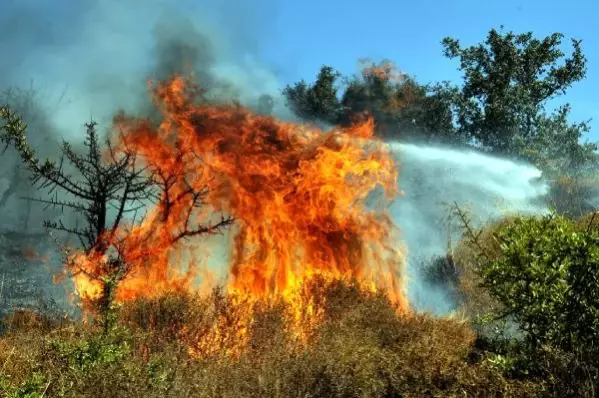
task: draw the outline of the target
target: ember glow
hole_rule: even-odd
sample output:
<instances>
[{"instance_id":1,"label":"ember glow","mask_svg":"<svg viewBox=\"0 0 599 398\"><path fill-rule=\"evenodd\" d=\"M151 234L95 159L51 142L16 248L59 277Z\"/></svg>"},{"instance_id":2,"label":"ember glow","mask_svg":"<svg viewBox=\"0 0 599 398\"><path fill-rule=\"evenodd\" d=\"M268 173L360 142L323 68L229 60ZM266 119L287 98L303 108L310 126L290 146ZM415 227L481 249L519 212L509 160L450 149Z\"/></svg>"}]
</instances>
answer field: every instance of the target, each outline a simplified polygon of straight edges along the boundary
<instances>
[{"instance_id":1,"label":"ember glow","mask_svg":"<svg viewBox=\"0 0 599 398\"><path fill-rule=\"evenodd\" d=\"M409 310L402 279L404 259L397 230L387 213L387 204L400 194L397 187L398 168L391 154L373 137L374 125L372 119L350 128L326 133L311 127L278 121L272 117L262 116L236 105L215 105L201 101L195 85L180 76L169 81L151 85L154 101L161 114L159 122L118 114L114 120L114 131L118 133L120 149L134 148L140 161L154 171L156 181L167 189L142 222L118 232L123 258L131 268L131 274L119 284L116 296L119 301L175 289L194 290L193 279L207 254L195 236L181 238L180 233L191 226L215 224L229 216L234 217L230 243L231 257L226 288L229 294L247 299L272 301L282 299L309 312L314 310L309 302L296 299L303 283L317 276L329 280L343 279L359 281L368 291L385 291L401 313ZM93 298L100 294L98 283L80 273L75 280L80 298ZM78 267L97 274L93 266L103 260L78 253L74 260ZM202 201L200 211L190 212L192 201ZM183 261L188 269L182 272ZM190 192L202 193L199 197Z\"/></svg>"}]
</instances>

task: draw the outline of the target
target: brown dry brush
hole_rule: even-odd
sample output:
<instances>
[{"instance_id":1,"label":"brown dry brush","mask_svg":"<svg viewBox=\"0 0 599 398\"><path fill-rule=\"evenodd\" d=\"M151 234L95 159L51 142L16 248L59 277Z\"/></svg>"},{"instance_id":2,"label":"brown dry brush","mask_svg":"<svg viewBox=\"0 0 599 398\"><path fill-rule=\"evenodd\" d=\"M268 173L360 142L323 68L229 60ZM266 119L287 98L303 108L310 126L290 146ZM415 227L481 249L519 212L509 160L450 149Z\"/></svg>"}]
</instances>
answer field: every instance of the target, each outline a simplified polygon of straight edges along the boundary
<instances>
[{"instance_id":1,"label":"brown dry brush","mask_svg":"<svg viewBox=\"0 0 599 398\"><path fill-rule=\"evenodd\" d=\"M189 354L189 336L202 340L200 331L209 329L223 313L236 310L224 302L221 293L206 297L176 294L160 298L139 300L128 304L120 310L118 327L102 338L97 337L97 326L65 323L50 330L39 328L29 321L22 330L15 326L0 339L0 381L9 392L26 387L41 394L45 390L47 396L84 397L98 396L115 397L178 397L185 396L208 397L423 397L505 397L545 396L547 389L542 381L518 380L507 377L489 361L472 355L476 337L468 323L455 319L437 319L424 315L399 316L384 295L365 293L344 282L336 282L328 286L312 290L323 296L319 300L325 307L323 320L306 346L294 347L290 332L284 325L284 304L256 308L247 348L240 356L232 357L221 351L202 357L194 357Z\"/></svg>"}]
</instances>

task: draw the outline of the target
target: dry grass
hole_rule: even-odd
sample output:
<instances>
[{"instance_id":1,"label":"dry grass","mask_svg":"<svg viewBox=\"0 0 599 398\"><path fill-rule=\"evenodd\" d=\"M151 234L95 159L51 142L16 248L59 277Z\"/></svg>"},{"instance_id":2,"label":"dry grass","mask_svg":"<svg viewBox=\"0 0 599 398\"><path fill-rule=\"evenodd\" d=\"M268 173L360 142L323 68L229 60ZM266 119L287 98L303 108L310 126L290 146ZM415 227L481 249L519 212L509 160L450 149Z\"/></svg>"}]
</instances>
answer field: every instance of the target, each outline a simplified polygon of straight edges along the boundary
<instances>
[{"instance_id":1,"label":"dry grass","mask_svg":"<svg viewBox=\"0 0 599 398\"><path fill-rule=\"evenodd\" d=\"M95 327L75 323L50 321L30 313L15 314L7 320L11 326L0 340L0 382L6 397L25 397L27 392L48 396L83 397L314 397L390 397L539 396L546 392L543 381L509 379L484 356L473 356L475 335L468 324L456 319L439 319L418 315L399 317L383 296L361 293L355 286L337 283L319 290L324 311L322 320L305 345L298 345L285 324L284 305L255 307L252 326L248 329L248 343L240 356L230 356L221 348L234 343L227 340L227 333L235 333L240 305L230 303L224 295L216 293L208 298L170 295L154 300L133 302L120 310L119 323L109 335L101 336ZM213 351L200 358L191 357L188 348L193 337L197 342L207 339L215 344ZM209 333L218 322L222 340L210 340Z\"/></svg>"},{"instance_id":2,"label":"dry grass","mask_svg":"<svg viewBox=\"0 0 599 398\"><path fill-rule=\"evenodd\" d=\"M590 212L581 216L575 220L576 228L580 230L595 229L599 228L599 212Z\"/></svg>"}]
</instances>

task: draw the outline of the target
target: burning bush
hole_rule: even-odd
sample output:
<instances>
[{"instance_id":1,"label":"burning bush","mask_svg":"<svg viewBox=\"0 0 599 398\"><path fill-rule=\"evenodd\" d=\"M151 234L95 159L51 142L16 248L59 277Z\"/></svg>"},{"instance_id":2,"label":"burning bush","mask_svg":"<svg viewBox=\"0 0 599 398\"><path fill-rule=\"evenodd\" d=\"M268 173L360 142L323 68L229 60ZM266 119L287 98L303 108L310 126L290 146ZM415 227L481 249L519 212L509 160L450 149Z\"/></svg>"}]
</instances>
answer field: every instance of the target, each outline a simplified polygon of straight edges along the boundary
<instances>
[{"instance_id":1,"label":"burning bush","mask_svg":"<svg viewBox=\"0 0 599 398\"><path fill-rule=\"evenodd\" d=\"M372 122L326 134L318 131L256 115L242 108L195 102L193 86L180 77L166 83L157 85L154 90L156 104L163 114L163 121L157 127L142 119L119 116L114 121L123 133L123 145L135 148L144 160L157 166L157 175L183 175L187 176L169 187L168 195L176 197L189 188L207 187L208 193L204 200L209 207L236 216L238 230L233 238L230 291L262 298L291 295L301 281L319 274L335 278L354 278L387 291L392 295L400 308L407 309L400 282L402 260L401 253L396 249L395 228L383 207L369 211L364 203L374 189L383 188L390 199L397 194L397 169L392 158L373 138ZM173 215L172 225L165 226L166 231L179 230L177 223L185 222L185 211L174 206L168 209L158 209L157 213L168 212ZM146 229L153 224L147 221L139 228ZM156 239L164 232L158 231Z\"/></svg>"}]
</instances>

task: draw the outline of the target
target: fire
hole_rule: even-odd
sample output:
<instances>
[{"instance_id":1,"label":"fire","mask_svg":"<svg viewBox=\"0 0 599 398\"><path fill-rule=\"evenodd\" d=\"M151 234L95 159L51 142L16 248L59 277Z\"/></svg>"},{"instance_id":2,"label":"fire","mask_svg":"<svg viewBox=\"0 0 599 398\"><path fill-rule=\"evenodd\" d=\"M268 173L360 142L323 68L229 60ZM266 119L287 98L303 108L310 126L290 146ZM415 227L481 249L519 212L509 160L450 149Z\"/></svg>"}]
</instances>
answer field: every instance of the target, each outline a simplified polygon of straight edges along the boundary
<instances>
[{"instance_id":1,"label":"fire","mask_svg":"<svg viewBox=\"0 0 599 398\"><path fill-rule=\"evenodd\" d=\"M393 83L398 84L402 82L407 78L406 74L398 70L397 66L393 62L386 60L381 62L377 64L367 59L362 59L359 63L361 66L362 75L364 78L375 77L382 80L387 80Z\"/></svg>"},{"instance_id":2,"label":"fire","mask_svg":"<svg viewBox=\"0 0 599 398\"><path fill-rule=\"evenodd\" d=\"M118 285L115 297L122 301L171 289L192 290L199 250L195 240L178 239L186 228L208 224L212 214L228 214L235 218L231 239L231 254L227 291L233 297L265 301L283 299L315 317L318 312L313 303L296 300L303 283L314 278L358 280L369 291L384 290L402 313L409 309L401 281L403 258L396 229L384 206L377 205L374 199L391 200L400 194L397 187L398 168L393 158L373 136L374 124L372 119L353 127L325 133L315 128L278 121L271 117L258 115L240 106L209 104L198 100L198 92L191 82L179 76L169 81L151 86L154 100L162 115L159 122L119 114L114 119L115 131L119 133L121 148L134 148L140 159L154 171L154 178L166 188L161 199L141 223L126 226L116 234L122 257L131 269L131 275ZM106 253L100 258L79 255L73 262L86 271L78 274L75 280L80 297L99 297L98 283L89 274L97 273L98 263L106 263ZM199 200L203 206L191 213L192 202ZM186 257L191 262L184 273L180 267ZM296 308L295 322L300 322L300 309Z\"/></svg>"}]
</instances>

